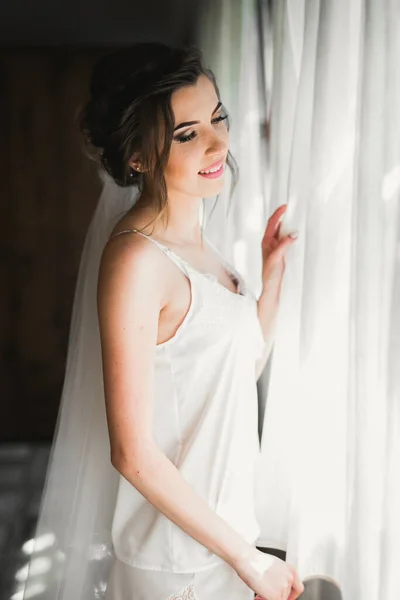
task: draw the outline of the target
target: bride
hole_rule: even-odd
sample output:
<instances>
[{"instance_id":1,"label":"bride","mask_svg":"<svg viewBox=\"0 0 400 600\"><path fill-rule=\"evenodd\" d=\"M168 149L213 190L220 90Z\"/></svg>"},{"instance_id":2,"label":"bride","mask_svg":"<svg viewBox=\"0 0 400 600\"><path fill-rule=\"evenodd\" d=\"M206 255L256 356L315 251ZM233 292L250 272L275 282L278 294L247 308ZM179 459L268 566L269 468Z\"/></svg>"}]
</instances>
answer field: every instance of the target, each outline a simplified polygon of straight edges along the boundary
<instances>
[{"instance_id":1,"label":"bride","mask_svg":"<svg viewBox=\"0 0 400 600\"><path fill-rule=\"evenodd\" d=\"M285 204L270 217L263 240L262 294L257 302L242 277L205 236L199 217L201 199L220 194L227 166L236 180L237 166L229 151L229 121L213 73L204 66L199 48L173 48L157 43L141 43L106 55L95 65L90 84L90 98L82 110L80 126L103 171L104 187L86 238L76 287L63 392L23 599L35 597L63 600L140 600L205 599L253 600L254 593L269 600L295 600L304 589L293 566L254 547L260 531L254 513L253 489L258 451L256 372L262 358L272 312L276 309L284 267L284 254L295 238L288 235L279 240L279 220L285 211ZM36 561L47 558L46 569Z\"/></svg>"}]
</instances>

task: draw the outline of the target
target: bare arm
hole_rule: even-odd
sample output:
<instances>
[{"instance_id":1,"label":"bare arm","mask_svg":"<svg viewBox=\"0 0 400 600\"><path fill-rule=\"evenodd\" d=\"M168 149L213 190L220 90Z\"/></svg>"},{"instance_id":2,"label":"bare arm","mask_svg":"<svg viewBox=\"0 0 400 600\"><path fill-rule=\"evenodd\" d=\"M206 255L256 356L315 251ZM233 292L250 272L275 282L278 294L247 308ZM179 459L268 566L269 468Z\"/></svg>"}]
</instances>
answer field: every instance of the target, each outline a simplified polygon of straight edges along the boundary
<instances>
[{"instance_id":1,"label":"bare arm","mask_svg":"<svg viewBox=\"0 0 400 600\"><path fill-rule=\"evenodd\" d=\"M251 547L239 534L229 526L227 522L216 514L208 505L193 489L170 460L151 442L147 445L142 445L141 454L136 456L136 460L126 461L116 461L114 466L142 495L162 513L189 535L233 567L243 557L247 556Z\"/></svg>"},{"instance_id":2,"label":"bare arm","mask_svg":"<svg viewBox=\"0 0 400 600\"><path fill-rule=\"evenodd\" d=\"M233 567L238 562L254 550L245 540L200 497L155 443L152 434L154 379L154 357L157 340L159 313L166 301L165 294L166 287L165 258L155 246L137 236L120 236L126 239L114 239L104 251L100 268L98 290L98 313L101 339L107 418L110 439L112 464L141 494L163 514L189 535Z\"/></svg>"},{"instance_id":3,"label":"bare arm","mask_svg":"<svg viewBox=\"0 0 400 600\"><path fill-rule=\"evenodd\" d=\"M273 347L274 341L276 321L278 312L280 291L280 287L273 286L269 287L265 286L262 291L257 303L257 312L265 343L265 346L262 357L256 361L255 373L256 375L256 380L258 380L264 369Z\"/></svg>"}]
</instances>

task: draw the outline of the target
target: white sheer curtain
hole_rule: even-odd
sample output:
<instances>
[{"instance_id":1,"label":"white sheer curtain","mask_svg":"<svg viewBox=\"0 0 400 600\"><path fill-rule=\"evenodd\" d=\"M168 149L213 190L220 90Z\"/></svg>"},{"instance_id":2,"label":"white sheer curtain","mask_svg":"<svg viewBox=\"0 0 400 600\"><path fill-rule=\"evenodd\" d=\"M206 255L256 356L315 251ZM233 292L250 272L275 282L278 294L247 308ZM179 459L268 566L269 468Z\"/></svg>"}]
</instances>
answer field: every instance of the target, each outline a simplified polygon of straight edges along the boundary
<instances>
[{"instance_id":1,"label":"white sheer curtain","mask_svg":"<svg viewBox=\"0 0 400 600\"><path fill-rule=\"evenodd\" d=\"M253 41L260 31L254 3L242 0L231 11L254 14L242 36L233 33L232 22L224 18L229 3L217 2L207 16L214 30L204 35L204 45L211 38L209 65L225 72L226 80L220 90L229 110L229 96L247 99L246 109L234 113L233 150L241 169L241 186L234 200L235 222L230 228L227 244L241 242L244 256L255 256L266 218L283 202L288 203L283 230L300 229L300 237L288 254L275 343L269 373L257 494L257 512L262 531L257 545L287 550L287 560L297 567L302 578L317 575L333 578L340 586L344 600L393 600L398 597L397 573L400 562L400 228L399 197L400 173L400 5L398 0L275 0L272 13L273 61L272 77L271 132L266 164L259 168L259 129L262 113L258 78L240 80L243 74L262 71ZM256 182L248 168L248 147L256 153ZM244 274L255 281L256 275L243 260ZM223 214L213 224L215 231L224 226ZM230 36L235 51L221 43ZM250 113L256 122L249 129L246 119ZM253 47L252 63L247 61ZM263 184L267 172L269 181Z\"/></svg>"},{"instance_id":2,"label":"white sheer curtain","mask_svg":"<svg viewBox=\"0 0 400 600\"><path fill-rule=\"evenodd\" d=\"M210 0L202 3L201 20L198 27L198 37L195 41L202 49L207 65L211 67L216 77L222 101L229 113L231 121L230 136L230 149L239 166L239 181L232 199L228 217L229 195L231 181L228 169L225 187L219 198L214 210L215 198L209 198L205 200L207 234L225 255L241 272L246 273L247 283L255 292L259 291L261 266L260 246L258 242L263 232L266 215L265 197L268 188L267 165L267 148L264 124L267 118L269 101L265 102L266 88L263 84L264 72L259 59L260 45L257 33L258 21L255 3L246 1Z\"/></svg>"}]
</instances>

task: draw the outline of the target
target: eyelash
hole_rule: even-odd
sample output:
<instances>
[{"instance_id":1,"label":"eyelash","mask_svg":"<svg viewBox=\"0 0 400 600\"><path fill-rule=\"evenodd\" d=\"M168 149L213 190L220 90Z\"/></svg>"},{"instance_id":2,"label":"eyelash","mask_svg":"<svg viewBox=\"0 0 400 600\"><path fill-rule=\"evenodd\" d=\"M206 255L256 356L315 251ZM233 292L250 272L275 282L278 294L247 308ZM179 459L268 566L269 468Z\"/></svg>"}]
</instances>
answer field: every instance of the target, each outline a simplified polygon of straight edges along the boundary
<instances>
[{"instance_id":1,"label":"eyelash","mask_svg":"<svg viewBox=\"0 0 400 600\"><path fill-rule=\"evenodd\" d=\"M184 143L189 141L193 139L197 136L196 132L192 132L187 136L179 136L174 139L180 143ZM217 123L222 121L228 118L227 114L226 116L219 116L212 120L213 124L215 122Z\"/></svg>"}]
</instances>

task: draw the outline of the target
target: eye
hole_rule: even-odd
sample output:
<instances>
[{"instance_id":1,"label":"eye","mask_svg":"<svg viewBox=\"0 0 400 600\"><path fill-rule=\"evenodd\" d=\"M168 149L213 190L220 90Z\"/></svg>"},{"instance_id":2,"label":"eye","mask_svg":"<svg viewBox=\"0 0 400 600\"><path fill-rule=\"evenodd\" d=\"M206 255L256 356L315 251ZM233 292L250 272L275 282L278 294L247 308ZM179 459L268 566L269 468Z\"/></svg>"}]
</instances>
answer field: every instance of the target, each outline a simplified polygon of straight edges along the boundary
<instances>
[{"instance_id":1,"label":"eye","mask_svg":"<svg viewBox=\"0 0 400 600\"><path fill-rule=\"evenodd\" d=\"M174 139L180 143L184 143L189 141L197 137L197 133L194 131L189 134L190 135L184 136L185 135L178 136ZM222 116L222 115L218 117L217 117L212 120L212 123L218 123L223 121L227 119L229 117L226 115Z\"/></svg>"},{"instance_id":2,"label":"eye","mask_svg":"<svg viewBox=\"0 0 400 600\"><path fill-rule=\"evenodd\" d=\"M196 132L192 132L187 136L178 136L175 138L174 139L180 143L184 143L189 141L197 136Z\"/></svg>"},{"instance_id":3,"label":"eye","mask_svg":"<svg viewBox=\"0 0 400 600\"><path fill-rule=\"evenodd\" d=\"M218 117L217 117L211 121L214 123L215 122L220 122L227 119L229 117L226 115L222 116L222 115Z\"/></svg>"}]
</instances>

